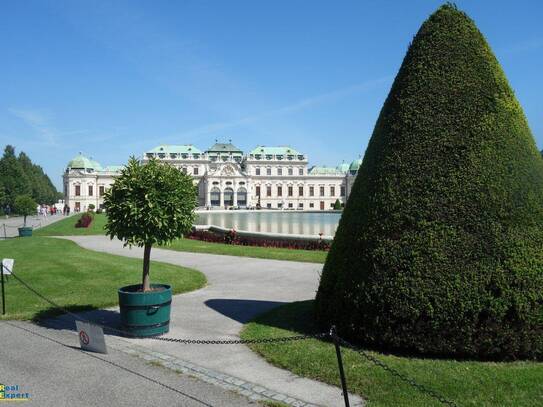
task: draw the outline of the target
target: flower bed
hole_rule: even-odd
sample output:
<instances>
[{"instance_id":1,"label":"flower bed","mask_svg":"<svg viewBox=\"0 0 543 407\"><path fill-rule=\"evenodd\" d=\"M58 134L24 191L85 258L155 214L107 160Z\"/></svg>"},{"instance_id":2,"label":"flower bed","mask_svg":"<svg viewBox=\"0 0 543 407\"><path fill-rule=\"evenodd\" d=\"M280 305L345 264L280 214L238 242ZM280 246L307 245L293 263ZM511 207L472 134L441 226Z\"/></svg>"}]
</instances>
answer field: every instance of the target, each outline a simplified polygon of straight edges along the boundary
<instances>
[{"instance_id":1,"label":"flower bed","mask_svg":"<svg viewBox=\"0 0 543 407\"><path fill-rule=\"evenodd\" d=\"M93 214L89 212L82 214L80 218L78 220L75 225L76 228L88 228L92 222L94 218Z\"/></svg>"},{"instance_id":2,"label":"flower bed","mask_svg":"<svg viewBox=\"0 0 543 407\"><path fill-rule=\"evenodd\" d=\"M330 243L323 240L299 240L277 239L271 239L247 237L238 235L235 230L231 230L223 234L219 234L207 231L194 230L185 238L215 243L250 246L268 247L294 249L309 250L315 250L328 251L330 248Z\"/></svg>"}]
</instances>

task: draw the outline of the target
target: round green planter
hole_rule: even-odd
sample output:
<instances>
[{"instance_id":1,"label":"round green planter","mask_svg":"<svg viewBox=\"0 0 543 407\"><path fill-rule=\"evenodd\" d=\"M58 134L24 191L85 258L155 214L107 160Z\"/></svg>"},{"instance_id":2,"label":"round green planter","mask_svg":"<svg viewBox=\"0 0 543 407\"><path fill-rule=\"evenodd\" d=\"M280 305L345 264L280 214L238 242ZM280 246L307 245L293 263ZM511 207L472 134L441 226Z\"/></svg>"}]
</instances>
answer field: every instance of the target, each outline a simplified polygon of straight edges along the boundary
<instances>
[{"instance_id":1,"label":"round green planter","mask_svg":"<svg viewBox=\"0 0 543 407\"><path fill-rule=\"evenodd\" d=\"M145 292L140 292L141 284L121 287L118 291L122 329L134 337L144 337L160 335L169 332L170 313L172 293L171 286L163 284L151 284L151 287L160 290Z\"/></svg>"},{"instance_id":2,"label":"round green planter","mask_svg":"<svg viewBox=\"0 0 543 407\"><path fill-rule=\"evenodd\" d=\"M31 227L21 227L19 228L18 229L19 237L31 237L32 235L33 228Z\"/></svg>"}]
</instances>

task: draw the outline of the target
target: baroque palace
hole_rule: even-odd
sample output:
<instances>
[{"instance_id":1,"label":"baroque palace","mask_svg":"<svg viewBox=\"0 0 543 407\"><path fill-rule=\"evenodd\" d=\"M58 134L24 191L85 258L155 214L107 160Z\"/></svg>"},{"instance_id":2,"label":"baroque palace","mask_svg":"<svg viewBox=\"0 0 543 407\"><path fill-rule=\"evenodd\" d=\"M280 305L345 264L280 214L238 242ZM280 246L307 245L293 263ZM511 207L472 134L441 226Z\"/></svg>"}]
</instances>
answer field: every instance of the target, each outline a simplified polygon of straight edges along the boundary
<instances>
[{"instance_id":1,"label":"baroque palace","mask_svg":"<svg viewBox=\"0 0 543 407\"><path fill-rule=\"evenodd\" d=\"M253 208L303 210L331 210L338 199L343 205L347 199L361 163L361 159L331 167L314 166L308 169L307 156L287 146L273 147L259 146L246 155L230 142L215 144L204 152L192 145L160 145L144 153L141 159L144 163L152 158L157 158L174 166L193 177L199 192L199 206L209 208ZM103 196L121 170L123 166L109 166L103 167L97 162L80 154L69 162L63 177L65 201L72 211L85 211L91 203L97 208L103 207Z\"/></svg>"}]
</instances>

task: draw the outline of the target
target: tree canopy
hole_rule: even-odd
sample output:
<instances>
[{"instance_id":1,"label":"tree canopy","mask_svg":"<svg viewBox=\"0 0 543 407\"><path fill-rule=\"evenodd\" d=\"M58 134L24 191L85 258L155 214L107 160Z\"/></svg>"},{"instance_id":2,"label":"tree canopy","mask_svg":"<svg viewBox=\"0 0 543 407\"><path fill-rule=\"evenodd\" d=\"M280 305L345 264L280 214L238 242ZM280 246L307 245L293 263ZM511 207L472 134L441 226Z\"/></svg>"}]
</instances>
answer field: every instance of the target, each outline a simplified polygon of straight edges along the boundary
<instances>
[{"instance_id":1,"label":"tree canopy","mask_svg":"<svg viewBox=\"0 0 543 407\"><path fill-rule=\"evenodd\" d=\"M338 325L339 332L353 340L381 347L433 354L489 358L543 358L543 162L522 110L499 64L483 36L469 17L450 4L438 9L422 26L411 44L379 116L324 267L316 299L316 315L323 326Z\"/></svg>"},{"instance_id":2,"label":"tree canopy","mask_svg":"<svg viewBox=\"0 0 543 407\"><path fill-rule=\"evenodd\" d=\"M8 145L4 148L4 153L0 161L0 188L4 193L0 193L0 209L8 205L14 208L15 198L20 195L30 195L36 202L46 204L52 204L56 202L61 195L56 189L49 178L40 166L33 164L29 157L23 152L16 156L14 146Z\"/></svg>"}]
</instances>

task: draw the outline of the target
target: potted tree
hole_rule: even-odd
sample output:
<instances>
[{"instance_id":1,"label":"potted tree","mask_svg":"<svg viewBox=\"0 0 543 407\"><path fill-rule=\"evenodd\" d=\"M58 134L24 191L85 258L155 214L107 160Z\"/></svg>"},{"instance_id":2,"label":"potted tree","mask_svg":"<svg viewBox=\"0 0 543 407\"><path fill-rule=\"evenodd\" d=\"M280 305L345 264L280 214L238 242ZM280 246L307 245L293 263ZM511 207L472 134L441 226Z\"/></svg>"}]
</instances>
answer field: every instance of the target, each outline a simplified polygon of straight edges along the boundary
<instances>
[{"instance_id":1,"label":"potted tree","mask_svg":"<svg viewBox=\"0 0 543 407\"><path fill-rule=\"evenodd\" d=\"M104 204L108 214L108 219L105 227L107 235L112 239L116 237L129 246L144 247L142 280L141 284L126 286L118 290L122 328L137 337L160 335L169 331L171 295L171 286L167 284L150 284L150 259L151 249L154 244L166 244L190 231L195 217L194 210L197 203L197 197L192 178L172 166L153 159L144 165L132 157L105 195Z\"/></svg>"},{"instance_id":2,"label":"potted tree","mask_svg":"<svg viewBox=\"0 0 543 407\"><path fill-rule=\"evenodd\" d=\"M32 227L30 226L27 227L27 216L34 214L36 211L37 204L30 195L20 195L15 198L14 206L15 212L24 217L23 227L18 228L19 237L27 237L32 236Z\"/></svg>"}]
</instances>

